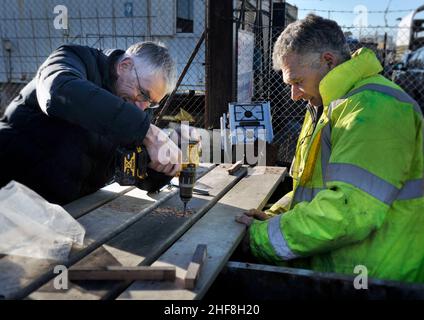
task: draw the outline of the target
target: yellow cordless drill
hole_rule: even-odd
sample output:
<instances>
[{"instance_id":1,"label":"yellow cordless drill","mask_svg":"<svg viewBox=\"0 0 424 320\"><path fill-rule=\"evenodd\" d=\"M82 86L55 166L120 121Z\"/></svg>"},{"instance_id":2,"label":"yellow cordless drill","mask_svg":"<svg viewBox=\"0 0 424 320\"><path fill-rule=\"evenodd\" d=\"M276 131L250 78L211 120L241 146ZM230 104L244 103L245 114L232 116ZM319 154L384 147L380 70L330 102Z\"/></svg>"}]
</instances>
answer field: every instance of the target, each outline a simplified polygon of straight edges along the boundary
<instances>
[{"instance_id":1,"label":"yellow cordless drill","mask_svg":"<svg viewBox=\"0 0 424 320\"><path fill-rule=\"evenodd\" d=\"M123 186L138 186L141 181L147 177L147 167L150 160L147 150L144 146L140 146L133 149L119 148L117 153L115 169L115 181ZM184 205L184 212L186 211L187 205L192 198L196 177L196 171L199 164L199 158L200 152L198 148L198 141L190 140L188 146L187 154L183 154L182 169L178 174L179 180L180 198Z\"/></svg>"}]
</instances>

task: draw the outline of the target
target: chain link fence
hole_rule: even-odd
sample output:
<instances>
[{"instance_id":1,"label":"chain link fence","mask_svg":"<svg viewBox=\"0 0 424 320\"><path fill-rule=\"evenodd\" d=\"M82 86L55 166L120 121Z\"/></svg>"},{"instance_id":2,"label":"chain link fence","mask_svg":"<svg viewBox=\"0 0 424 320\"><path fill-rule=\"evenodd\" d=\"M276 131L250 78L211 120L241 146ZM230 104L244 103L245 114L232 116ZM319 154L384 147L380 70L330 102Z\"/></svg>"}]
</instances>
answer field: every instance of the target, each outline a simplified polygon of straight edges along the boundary
<instances>
[{"instance_id":1,"label":"chain link fence","mask_svg":"<svg viewBox=\"0 0 424 320\"><path fill-rule=\"evenodd\" d=\"M240 23L240 29L253 33L255 37L255 49L253 59L254 72L253 83L253 101L267 100L271 102L274 136L274 144L278 149L278 164L288 166L292 161L306 110L306 102L294 102L291 98L291 88L283 83L281 72L274 71L272 67L272 44L284 29L287 24L297 19L297 9L288 5L274 6L272 12L250 8L245 8L244 23ZM381 74L398 84L419 103L422 108L424 107L424 44L422 40L411 54L408 48L411 38L411 32L409 28L395 26L389 27L354 27L344 26L342 28L349 43L352 53L362 47L367 47L374 51L383 67ZM268 24L267 16L274 16L273 24ZM277 18L283 21L282 25L277 25L275 19ZM424 28L421 28L421 38L423 35ZM266 40L272 38L272 43ZM261 15L260 20L257 15Z\"/></svg>"},{"instance_id":2,"label":"chain link fence","mask_svg":"<svg viewBox=\"0 0 424 320\"><path fill-rule=\"evenodd\" d=\"M205 16L207 0L95 0L91 1L75 0L0 0L0 34L1 38L0 59L0 116L8 104L34 76L39 66L55 48L65 43L92 46L100 49L117 48L125 49L135 42L149 40L162 42L168 47L176 61L179 75L184 70L205 29ZM243 1L239 0L234 11L234 22L238 31L252 34L254 41L251 97L253 101L270 101L273 115L274 145L278 150L278 164L287 165L291 162L306 109L305 102L292 102L290 88L283 83L281 73L272 69L272 50L274 41L287 25L297 19L298 9L280 1ZM342 27L353 51L361 47L368 47L375 51L383 66L383 74L397 83L424 107L424 49L420 49L424 42L419 43L409 55L408 51L411 34L409 28L389 27L348 27ZM200 48L186 72L176 93L168 103L165 119L171 120L184 109L193 117L195 126L204 127L205 103L205 43L201 42Z\"/></svg>"},{"instance_id":3,"label":"chain link fence","mask_svg":"<svg viewBox=\"0 0 424 320\"><path fill-rule=\"evenodd\" d=\"M289 23L294 22L297 18L297 8L284 3L274 3L271 1L260 1L257 6L249 6L249 2L240 3L235 17L239 33L252 33L254 36L252 101L270 101L273 124L274 138L273 147L269 151L278 153L276 156L271 154L267 151L267 156L276 157L277 160L276 165L289 166L293 158L297 141L301 128L306 109L305 103L291 100L291 88L283 83L281 72L274 71L272 63L272 56L273 44L281 33Z\"/></svg>"},{"instance_id":4,"label":"chain link fence","mask_svg":"<svg viewBox=\"0 0 424 320\"><path fill-rule=\"evenodd\" d=\"M161 42L168 47L177 64L177 75L182 72L204 30L205 22L205 0L94 0L90 1L78 0L0 0L0 34L1 38L0 59L0 114L12 99L17 95L24 85L33 78L38 68L53 50L63 44L77 44L102 49L118 48L125 49L134 43L147 40ZM205 76L205 49L203 44L187 71L168 109L168 115L178 114L182 108L193 116L196 125L202 125L204 110Z\"/></svg>"}]
</instances>

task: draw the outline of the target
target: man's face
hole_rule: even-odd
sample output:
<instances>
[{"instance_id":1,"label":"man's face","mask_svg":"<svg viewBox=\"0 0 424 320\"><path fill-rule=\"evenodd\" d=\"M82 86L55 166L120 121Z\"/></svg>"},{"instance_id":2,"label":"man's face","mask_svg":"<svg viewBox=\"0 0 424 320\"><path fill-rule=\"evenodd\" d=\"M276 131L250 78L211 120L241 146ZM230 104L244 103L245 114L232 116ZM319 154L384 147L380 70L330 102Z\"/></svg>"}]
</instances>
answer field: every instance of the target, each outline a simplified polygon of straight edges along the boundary
<instances>
[{"instance_id":1,"label":"man's face","mask_svg":"<svg viewBox=\"0 0 424 320\"><path fill-rule=\"evenodd\" d=\"M291 86L291 98L295 101L302 100L307 101L314 106L322 106L322 99L319 90L319 86L320 82L330 69L327 64L324 63L319 60L313 61L310 56L304 56L295 54L291 54L283 59L282 71L283 73L283 81L287 84Z\"/></svg>"},{"instance_id":2,"label":"man's face","mask_svg":"<svg viewBox=\"0 0 424 320\"><path fill-rule=\"evenodd\" d=\"M150 78L143 76L143 69L142 65L136 63L130 59L126 59L118 64L117 68L118 78L116 82L116 94L123 99L136 105L139 109L144 110L159 104L166 94L166 85L164 80L160 75L151 76Z\"/></svg>"}]
</instances>

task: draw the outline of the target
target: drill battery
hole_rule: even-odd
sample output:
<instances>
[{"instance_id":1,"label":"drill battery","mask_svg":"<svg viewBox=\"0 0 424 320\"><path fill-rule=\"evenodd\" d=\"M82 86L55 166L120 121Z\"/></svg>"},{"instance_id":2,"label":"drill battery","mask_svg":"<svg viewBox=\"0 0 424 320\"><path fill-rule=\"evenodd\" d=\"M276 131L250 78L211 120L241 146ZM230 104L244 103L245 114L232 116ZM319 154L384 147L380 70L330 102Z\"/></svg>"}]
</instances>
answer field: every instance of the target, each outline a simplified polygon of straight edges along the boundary
<instances>
[{"instance_id":1,"label":"drill battery","mask_svg":"<svg viewBox=\"0 0 424 320\"><path fill-rule=\"evenodd\" d=\"M115 172L115 181L122 186L128 186L137 185L139 181L144 180L147 176L147 166L149 162L149 158L147 150L144 146L139 146L134 149L119 148L116 155Z\"/></svg>"}]
</instances>

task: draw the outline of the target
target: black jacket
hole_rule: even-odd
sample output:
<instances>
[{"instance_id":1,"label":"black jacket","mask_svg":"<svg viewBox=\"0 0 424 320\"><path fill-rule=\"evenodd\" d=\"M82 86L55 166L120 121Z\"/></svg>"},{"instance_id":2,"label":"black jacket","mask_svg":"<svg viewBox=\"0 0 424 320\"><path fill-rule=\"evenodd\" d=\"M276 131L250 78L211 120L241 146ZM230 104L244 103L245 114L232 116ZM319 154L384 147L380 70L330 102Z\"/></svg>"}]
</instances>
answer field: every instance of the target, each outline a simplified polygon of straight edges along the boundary
<instances>
[{"instance_id":1,"label":"black jacket","mask_svg":"<svg viewBox=\"0 0 424 320\"><path fill-rule=\"evenodd\" d=\"M104 52L92 48L73 45L66 45L60 47L51 54L39 69L35 77L10 104L0 122L0 187L14 180L26 185L51 202L64 204L97 190L113 179L116 149L120 146L132 147L142 142L150 124L152 116L113 94L114 80L114 64L125 51L119 50ZM150 176L142 188L153 192L166 184L171 178L149 170Z\"/></svg>"}]
</instances>

